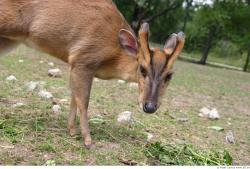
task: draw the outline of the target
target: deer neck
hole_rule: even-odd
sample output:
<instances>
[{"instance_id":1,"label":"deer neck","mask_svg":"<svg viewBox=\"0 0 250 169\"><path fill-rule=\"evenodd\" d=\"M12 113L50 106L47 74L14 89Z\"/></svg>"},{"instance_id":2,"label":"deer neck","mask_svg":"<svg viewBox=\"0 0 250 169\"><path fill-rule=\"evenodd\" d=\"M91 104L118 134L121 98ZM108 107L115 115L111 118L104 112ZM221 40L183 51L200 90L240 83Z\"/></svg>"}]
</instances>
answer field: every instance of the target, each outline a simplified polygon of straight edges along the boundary
<instances>
[{"instance_id":1,"label":"deer neck","mask_svg":"<svg viewBox=\"0 0 250 169\"><path fill-rule=\"evenodd\" d=\"M137 59L132 57L133 56L121 55L119 56L117 56L108 61L107 61L97 70L96 77L107 80L110 79L119 79L132 82L138 82L137 76L137 72L138 64Z\"/></svg>"}]
</instances>

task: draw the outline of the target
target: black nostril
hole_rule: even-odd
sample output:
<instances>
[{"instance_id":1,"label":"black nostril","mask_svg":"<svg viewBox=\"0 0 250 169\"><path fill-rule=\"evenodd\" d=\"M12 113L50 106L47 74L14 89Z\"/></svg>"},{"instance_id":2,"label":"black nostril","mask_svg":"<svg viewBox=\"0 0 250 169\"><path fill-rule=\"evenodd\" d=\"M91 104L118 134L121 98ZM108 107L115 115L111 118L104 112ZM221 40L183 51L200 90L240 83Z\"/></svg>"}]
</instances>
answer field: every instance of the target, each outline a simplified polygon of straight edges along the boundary
<instances>
[{"instance_id":1,"label":"black nostril","mask_svg":"<svg viewBox=\"0 0 250 169\"><path fill-rule=\"evenodd\" d=\"M154 113L155 112L157 108L156 104L155 104L151 102L147 102L145 103L143 108L144 112L149 113Z\"/></svg>"}]
</instances>

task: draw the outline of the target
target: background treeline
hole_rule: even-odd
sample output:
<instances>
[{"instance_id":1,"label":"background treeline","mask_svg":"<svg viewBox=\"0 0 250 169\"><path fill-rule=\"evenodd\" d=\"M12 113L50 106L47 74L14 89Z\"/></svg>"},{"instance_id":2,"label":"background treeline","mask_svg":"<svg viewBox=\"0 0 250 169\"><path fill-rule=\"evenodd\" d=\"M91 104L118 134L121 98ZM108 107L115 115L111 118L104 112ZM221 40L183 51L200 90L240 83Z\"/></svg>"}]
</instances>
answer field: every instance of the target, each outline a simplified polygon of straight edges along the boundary
<instances>
[{"instance_id":1,"label":"background treeline","mask_svg":"<svg viewBox=\"0 0 250 169\"><path fill-rule=\"evenodd\" d=\"M186 40L185 52L183 56L192 57L202 64L206 64L207 60L239 67L246 71L250 69L249 61L250 53L250 0L207 0L203 1L199 0L114 0L120 10L129 22L135 31L137 32L141 23L146 22L150 23L151 31L150 41L163 44L169 35L174 32L184 31L187 37Z\"/></svg>"}]
</instances>

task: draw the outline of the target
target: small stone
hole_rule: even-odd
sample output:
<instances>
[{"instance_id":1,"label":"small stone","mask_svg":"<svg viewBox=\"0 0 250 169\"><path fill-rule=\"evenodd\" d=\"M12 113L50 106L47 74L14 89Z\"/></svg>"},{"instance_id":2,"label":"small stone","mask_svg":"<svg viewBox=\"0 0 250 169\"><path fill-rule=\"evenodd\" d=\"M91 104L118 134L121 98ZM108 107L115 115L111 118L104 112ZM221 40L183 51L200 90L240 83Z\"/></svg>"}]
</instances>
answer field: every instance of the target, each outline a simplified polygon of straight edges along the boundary
<instances>
[{"instance_id":1,"label":"small stone","mask_svg":"<svg viewBox=\"0 0 250 169\"><path fill-rule=\"evenodd\" d=\"M43 165L48 166L55 166L56 164L54 160L47 160L45 164Z\"/></svg>"},{"instance_id":2,"label":"small stone","mask_svg":"<svg viewBox=\"0 0 250 169\"><path fill-rule=\"evenodd\" d=\"M20 63L23 63L25 61L21 59L17 61Z\"/></svg>"},{"instance_id":3,"label":"small stone","mask_svg":"<svg viewBox=\"0 0 250 169\"><path fill-rule=\"evenodd\" d=\"M226 141L231 144L235 144L235 141L234 136L232 131L230 131L226 133Z\"/></svg>"},{"instance_id":4,"label":"small stone","mask_svg":"<svg viewBox=\"0 0 250 169\"><path fill-rule=\"evenodd\" d=\"M60 69L52 69L48 70L48 75L51 77L61 77L61 76L62 73Z\"/></svg>"},{"instance_id":5,"label":"small stone","mask_svg":"<svg viewBox=\"0 0 250 169\"><path fill-rule=\"evenodd\" d=\"M52 99L53 97L53 95L51 93L44 90L40 90L42 91L39 91L38 95L42 98L47 99Z\"/></svg>"},{"instance_id":6,"label":"small stone","mask_svg":"<svg viewBox=\"0 0 250 169\"><path fill-rule=\"evenodd\" d=\"M120 123L129 123L129 124L133 123L132 112L128 111L125 111L121 113L118 115L117 121Z\"/></svg>"},{"instance_id":7,"label":"small stone","mask_svg":"<svg viewBox=\"0 0 250 169\"><path fill-rule=\"evenodd\" d=\"M211 120L217 120L221 117L220 116L217 110L214 108L211 110L210 110L206 107L202 107L204 108L200 109L198 116L203 117L205 117Z\"/></svg>"},{"instance_id":8,"label":"small stone","mask_svg":"<svg viewBox=\"0 0 250 169\"><path fill-rule=\"evenodd\" d=\"M11 75L7 77L6 80L7 81L17 81L17 78L13 75Z\"/></svg>"},{"instance_id":9,"label":"small stone","mask_svg":"<svg viewBox=\"0 0 250 169\"><path fill-rule=\"evenodd\" d=\"M214 108L213 108L208 115L208 118L212 120L216 120L220 118L218 111Z\"/></svg>"},{"instance_id":10,"label":"small stone","mask_svg":"<svg viewBox=\"0 0 250 169\"><path fill-rule=\"evenodd\" d=\"M54 63L53 62L49 62L48 65L52 67L54 66Z\"/></svg>"},{"instance_id":11,"label":"small stone","mask_svg":"<svg viewBox=\"0 0 250 169\"><path fill-rule=\"evenodd\" d=\"M53 105L52 110L55 114L57 114L61 112L61 108L60 105Z\"/></svg>"},{"instance_id":12,"label":"small stone","mask_svg":"<svg viewBox=\"0 0 250 169\"><path fill-rule=\"evenodd\" d=\"M101 79L95 78L94 77L94 82L99 82L100 80Z\"/></svg>"},{"instance_id":13,"label":"small stone","mask_svg":"<svg viewBox=\"0 0 250 169\"><path fill-rule=\"evenodd\" d=\"M151 141L154 136L150 133L146 133L147 135L147 141Z\"/></svg>"},{"instance_id":14,"label":"small stone","mask_svg":"<svg viewBox=\"0 0 250 169\"><path fill-rule=\"evenodd\" d=\"M31 81L27 83L26 86L28 92L32 92L36 90L39 90L41 87L39 82Z\"/></svg>"},{"instance_id":15,"label":"small stone","mask_svg":"<svg viewBox=\"0 0 250 169\"><path fill-rule=\"evenodd\" d=\"M21 102L15 104L14 105L13 103L12 108L17 108L25 106L25 104Z\"/></svg>"},{"instance_id":16,"label":"small stone","mask_svg":"<svg viewBox=\"0 0 250 169\"><path fill-rule=\"evenodd\" d=\"M46 160L50 159L48 158L50 157L46 154L42 157Z\"/></svg>"},{"instance_id":17,"label":"small stone","mask_svg":"<svg viewBox=\"0 0 250 169\"><path fill-rule=\"evenodd\" d=\"M125 84L126 82L127 81L121 80L116 81L120 84Z\"/></svg>"},{"instance_id":18,"label":"small stone","mask_svg":"<svg viewBox=\"0 0 250 169\"><path fill-rule=\"evenodd\" d=\"M198 116L203 117L204 117L203 113L199 113Z\"/></svg>"},{"instance_id":19,"label":"small stone","mask_svg":"<svg viewBox=\"0 0 250 169\"><path fill-rule=\"evenodd\" d=\"M40 60L39 63L42 64L45 62L42 60Z\"/></svg>"},{"instance_id":20,"label":"small stone","mask_svg":"<svg viewBox=\"0 0 250 169\"><path fill-rule=\"evenodd\" d=\"M200 109L200 114L199 115L203 117L208 115L210 112L210 110L206 107L202 107L204 108Z\"/></svg>"},{"instance_id":21,"label":"small stone","mask_svg":"<svg viewBox=\"0 0 250 169\"><path fill-rule=\"evenodd\" d=\"M133 83L129 83L129 87L135 88L138 87L138 83L132 82Z\"/></svg>"}]
</instances>

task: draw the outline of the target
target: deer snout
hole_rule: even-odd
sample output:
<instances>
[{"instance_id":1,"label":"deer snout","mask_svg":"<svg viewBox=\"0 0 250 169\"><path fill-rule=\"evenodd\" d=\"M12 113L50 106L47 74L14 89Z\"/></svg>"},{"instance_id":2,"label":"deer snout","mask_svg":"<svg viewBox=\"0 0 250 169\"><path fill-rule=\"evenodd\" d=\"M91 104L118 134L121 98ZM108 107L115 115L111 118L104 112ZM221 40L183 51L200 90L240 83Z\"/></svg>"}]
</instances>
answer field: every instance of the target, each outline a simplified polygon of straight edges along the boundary
<instances>
[{"instance_id":1,"label":"deer snout","mask_svg":"<svg viewBox=\"0 0 250 169\"><path fill-rule=\"evenodd\" d=\"M150 113L150 114L154 113L157 109L157 104L156 104L152 102L146 102L143 106L143 111L146 113Z\"/></svg>"}]
</instances>

